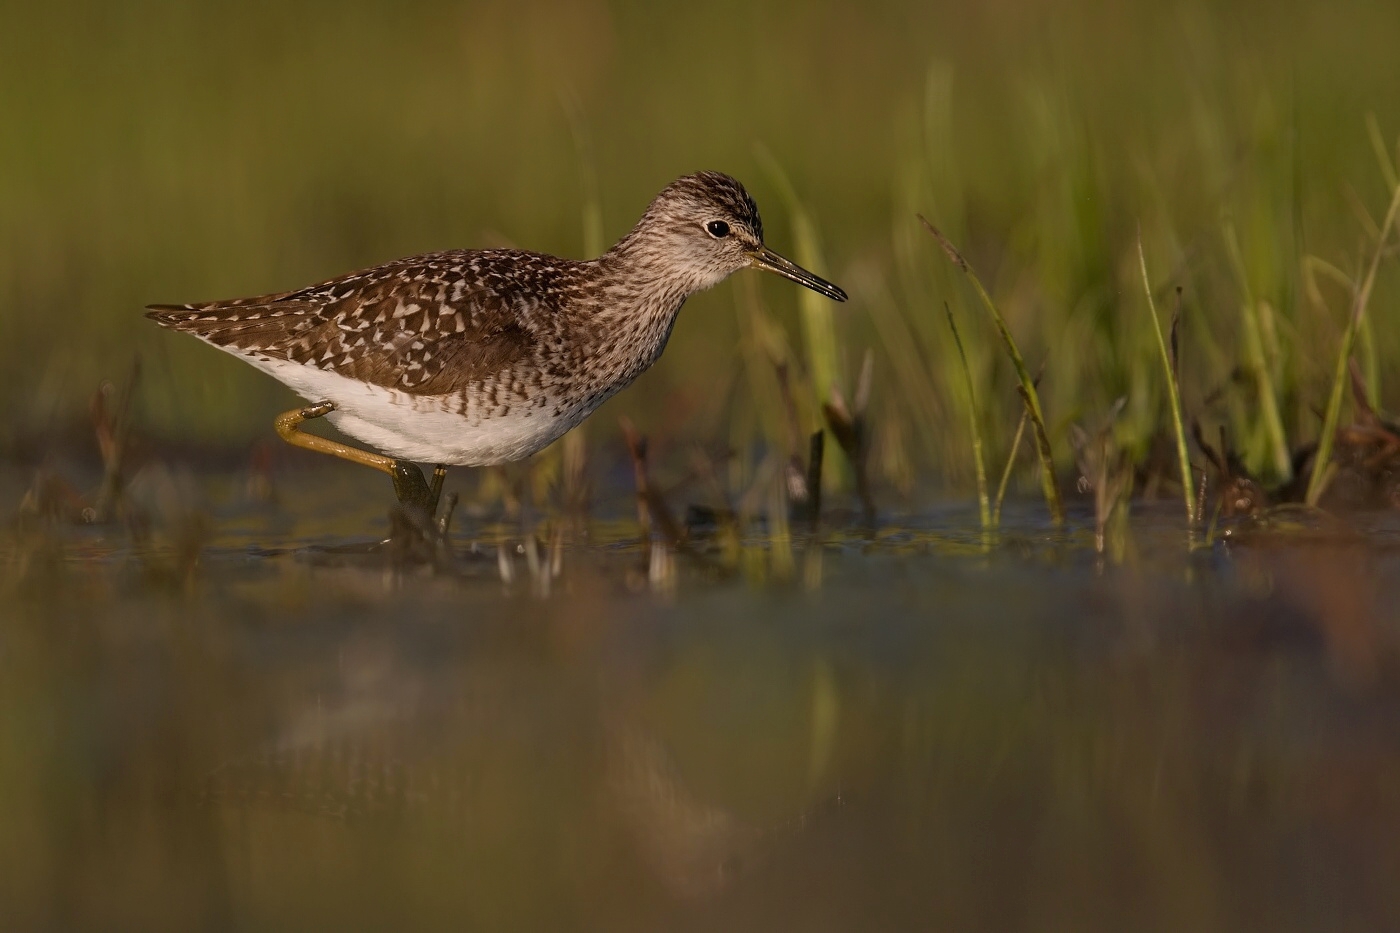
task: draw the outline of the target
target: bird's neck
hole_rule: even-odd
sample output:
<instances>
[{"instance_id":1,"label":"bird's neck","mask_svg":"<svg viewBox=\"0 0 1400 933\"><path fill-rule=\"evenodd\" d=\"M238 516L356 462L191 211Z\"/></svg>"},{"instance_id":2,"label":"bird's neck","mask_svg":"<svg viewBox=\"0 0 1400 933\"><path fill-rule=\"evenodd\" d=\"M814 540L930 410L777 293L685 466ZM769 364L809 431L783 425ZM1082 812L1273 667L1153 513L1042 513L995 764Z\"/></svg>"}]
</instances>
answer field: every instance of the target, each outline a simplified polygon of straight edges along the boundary
<instances>
[{"instance_id":1,"label":"bird's neck","mask_svg":"<svg viewBox=\"0 0 1400 933\"><path fill-rule=\"evenodd\" d=\"M665 240L643 224L638 225L602 256L595 260L599 286L605 298L600 312L604 314L673 318L687 298L704 287L703 283L695 281L672 261L668 261L669 252Z\"/></svg>"},{"instance_id":2,"label":"bird's neck","mask_svg":"<svg viewBox=\"0 0 1400 933\"><path fill-rule=\"evenodd\" d=\"M700 289L677 273L675 264L665 264L663 252L634 230L606 253L591 263L591 330L602 349L628 359L625 378L628 382L657 359L664 348L681 307L689 296Z\"/></svg>"}]
</instances>

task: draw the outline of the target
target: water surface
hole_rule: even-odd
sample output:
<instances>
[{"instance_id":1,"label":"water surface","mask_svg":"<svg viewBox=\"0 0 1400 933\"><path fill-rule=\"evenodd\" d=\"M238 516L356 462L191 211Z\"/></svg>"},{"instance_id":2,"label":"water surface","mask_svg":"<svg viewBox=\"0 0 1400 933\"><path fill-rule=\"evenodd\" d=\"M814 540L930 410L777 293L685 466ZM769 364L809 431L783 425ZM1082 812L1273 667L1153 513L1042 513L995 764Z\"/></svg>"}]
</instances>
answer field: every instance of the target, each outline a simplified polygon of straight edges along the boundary
<instances>
[{"instance_id":1,"label":"water surface","mask_svg":"<svg viewBox=\"0 0 1400 933\"><path fill-rule=\"evenodd\" d=\"M123 528L56 528L6 537L0 647L0 902L9 929L893 930L897 929L1268 930L1377 929L1400 923L1400 686L1400 581L1394 521L1366 516L1321 530L1237 533L1193 551L1168 507L1140 506L1120 564L1093 552L1091 518L1081 510L1067 531L1045 529L1033 502L1010 512L1011 525L989 550L964 504L886 517L874 535L832 527L816 545L795 533L793 577L722 572L677 554L674 577L655 578L623 499L589 539L538 548L535 574L518 519L467 516L459 525L453 573L399 567L355 550L387 529L379 485L328 487L313 475L280 486L276 503L249 504L236 481L202 477L184 500L175 479L136 489L159 518L139 544Z\"/></svg>"}]
</instances>

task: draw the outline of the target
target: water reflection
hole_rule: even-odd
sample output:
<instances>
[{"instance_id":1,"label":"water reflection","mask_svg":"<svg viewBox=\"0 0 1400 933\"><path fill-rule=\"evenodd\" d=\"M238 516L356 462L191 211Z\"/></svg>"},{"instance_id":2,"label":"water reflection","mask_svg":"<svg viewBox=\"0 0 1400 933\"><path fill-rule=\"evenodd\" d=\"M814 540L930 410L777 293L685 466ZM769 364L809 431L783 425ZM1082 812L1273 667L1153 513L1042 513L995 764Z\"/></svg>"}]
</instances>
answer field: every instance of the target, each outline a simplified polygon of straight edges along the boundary
<instances>
[{"instance_id":1,"label":"water reflection","mask_svg":"<svg viewBox=\"0 0 1400 933\"><path fill-rule=\"evenodd\" d=\"M1073 534L1052 539L1027 530L990 554L915 522L866 546L830 545L819 590L718 581L684 569L670 596L628 587L637 553L611 546L570 547L548 596L523 581L503 586L490 557L478 572L438 579L273 547L252 555L236 537L212 542L190 584L147 573L139 558L98 541L66 541L43 575L16 582L12 546L0 639L0 898L13 929L357 928L630 929L1378 928L1400 918L1393 877L1400 864L1400 691L1396 691L1397 567L1382 529L1355 543L1233 542L1187 557L1174 530L1156 542L1148 525L1134 567L1101 567Z\"/></svg>"}]
</instances>

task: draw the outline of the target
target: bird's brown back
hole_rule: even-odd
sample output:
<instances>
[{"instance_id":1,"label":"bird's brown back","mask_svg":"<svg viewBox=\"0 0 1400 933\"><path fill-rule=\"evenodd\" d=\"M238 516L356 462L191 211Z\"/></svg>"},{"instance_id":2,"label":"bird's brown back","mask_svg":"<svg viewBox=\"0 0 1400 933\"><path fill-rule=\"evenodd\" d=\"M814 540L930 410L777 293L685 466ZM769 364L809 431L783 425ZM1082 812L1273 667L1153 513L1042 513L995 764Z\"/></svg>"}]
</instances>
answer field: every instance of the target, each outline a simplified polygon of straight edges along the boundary
<instances>
[{"instance_id":1,"label":"bird's brown back","mask_svg":"<svg viewBox=\"0 0 1400 933\"><path fill-rule=\"evenodd\" d=\"M291 292L199 304L150 306L148 316L164 326L196 335L218 346L250 356L294 362L416 395L438 395L460 391L509 367L538 359L540 350L560 342L578 319L577 303L585 288L584 263L520 250L457 250L411 257L356 272Z\"/></svg>"}]
</instances>

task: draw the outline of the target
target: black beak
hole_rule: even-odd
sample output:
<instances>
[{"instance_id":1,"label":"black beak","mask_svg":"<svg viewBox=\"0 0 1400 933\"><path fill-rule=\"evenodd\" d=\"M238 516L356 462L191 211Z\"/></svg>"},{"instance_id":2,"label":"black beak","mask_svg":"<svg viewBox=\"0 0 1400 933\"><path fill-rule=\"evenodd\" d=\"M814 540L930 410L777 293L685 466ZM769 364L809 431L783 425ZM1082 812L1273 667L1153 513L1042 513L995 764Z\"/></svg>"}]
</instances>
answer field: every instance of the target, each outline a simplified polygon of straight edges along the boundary
<instances>
[{"instance_id":1,"label":"black beak","mask_svg":"<svg viewBox=\"0 0 1400 933\"><path fill-rule=\"evenodd\" d=\"M847 300L847 294L839 287L817 276L778 254L765 246L761 246L749 253L751 266L775 273L836 301L843 302Z\"/></svg>"}]
</instances>

